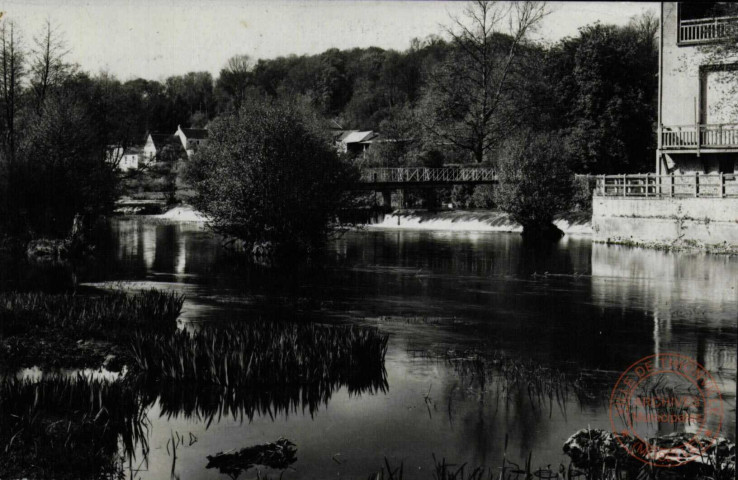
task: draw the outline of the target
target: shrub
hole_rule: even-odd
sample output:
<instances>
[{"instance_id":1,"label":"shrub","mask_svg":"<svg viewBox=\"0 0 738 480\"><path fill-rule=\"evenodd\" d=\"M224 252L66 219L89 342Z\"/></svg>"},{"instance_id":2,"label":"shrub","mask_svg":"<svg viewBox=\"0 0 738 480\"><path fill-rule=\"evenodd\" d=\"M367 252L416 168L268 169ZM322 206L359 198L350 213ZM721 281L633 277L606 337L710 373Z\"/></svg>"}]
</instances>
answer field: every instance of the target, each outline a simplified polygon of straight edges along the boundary
<instances>
[{"instance_id":1,"label":"shrub","mask_svg":"<svg viewBox=\"0 0 738 480\"><path fill-rule=\"evenodd\" d=\"M527 134L510 142L500 156L498 177L500 182L495 191L495 199L501 209L510 214L512 218L522 225L524 234L535 236L562 235L552 222L555 215L569 208L574 190L573 183L573 174L569 167L561 142L547 134Z\"/></svg>"},{"instance_id":2,"label":"shrub","mask_svg":"<svg viewBox=\"0 0 738 480\"><path fill-rule=\"evenodd\" d=\"M196 192L193 205L211 218L210 226L217 232L253 244L271 243L283 251L309 251L321 245L334 228L338 212L354 203L347 189L358 178L356 170L340 157L323 134L315 117L300 106L262 100L245 106L236 114L218 119L213 123L208 142L194 157L188 170L188 178Z\"/></svg>"}]
</instances>

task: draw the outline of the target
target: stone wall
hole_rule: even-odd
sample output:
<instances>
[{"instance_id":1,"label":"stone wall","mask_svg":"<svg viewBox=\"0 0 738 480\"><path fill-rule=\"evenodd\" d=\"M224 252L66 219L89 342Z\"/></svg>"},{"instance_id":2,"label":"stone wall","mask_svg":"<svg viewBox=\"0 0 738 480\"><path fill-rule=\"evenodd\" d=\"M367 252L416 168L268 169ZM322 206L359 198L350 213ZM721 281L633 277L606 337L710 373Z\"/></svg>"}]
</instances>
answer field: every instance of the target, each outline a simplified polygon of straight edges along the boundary
<instances>
[{"instance_id":1,"label":"stone wall","mask_svg":"<svg viewBox=\"0 0 738 480\"><path fill-rule=\"evenodd\" d=\"M671 198L649 199L641 198L633 199L595 196L593 200L593 216L592 225L595 241L618 243L649 244L661 244L667 246L693 245L702 246L725 246L738 249L738 198Z\"/></svg>"}]
</instances>

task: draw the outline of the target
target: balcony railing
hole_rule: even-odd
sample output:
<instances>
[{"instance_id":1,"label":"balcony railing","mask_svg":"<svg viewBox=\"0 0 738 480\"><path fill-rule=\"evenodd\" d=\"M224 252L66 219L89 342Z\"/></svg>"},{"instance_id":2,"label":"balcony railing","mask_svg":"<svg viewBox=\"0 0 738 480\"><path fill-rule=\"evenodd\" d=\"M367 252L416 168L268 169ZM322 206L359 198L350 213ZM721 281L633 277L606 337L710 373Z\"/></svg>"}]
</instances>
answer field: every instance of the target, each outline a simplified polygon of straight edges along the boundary
<instances>
[{"instance_id":1,"label":"balcony railing","mask_svg":"<svg viewBox=\"0 0 738 480\"><path fill-rule=\"evenodd\" d=\"M675 175L638 174L634 175L608 175L598 176L594 195L609 197L634 198L704 197L709 198L738 198L738 175L726 173L708 174L702 174L696 172L691 174Z\"/></svg>"},{"instance_id":2,"label":"balcony railing","mask_svg":"<svg viewBox=\"0 0 738 480\"><path fill-rule=\"evenodd\" d=\"M682 45L698 44L728 38L736 33L736 26L738 26L738 17L731 16L729 17L719 17L702 19L680 20L679 25L678 43Z\"/></svg>"},{"instance_id":3,"label":"balcony railing","mask_svg":"<svg viewBox=\"0 0 738 480\"><path fill-rule=\"evenodd\" d=\"M669 126L662 126L661 133L662 149L681 149L690 150L738 148L738 124L716 124L711 125Z\"/></svg>"}]
</instances>

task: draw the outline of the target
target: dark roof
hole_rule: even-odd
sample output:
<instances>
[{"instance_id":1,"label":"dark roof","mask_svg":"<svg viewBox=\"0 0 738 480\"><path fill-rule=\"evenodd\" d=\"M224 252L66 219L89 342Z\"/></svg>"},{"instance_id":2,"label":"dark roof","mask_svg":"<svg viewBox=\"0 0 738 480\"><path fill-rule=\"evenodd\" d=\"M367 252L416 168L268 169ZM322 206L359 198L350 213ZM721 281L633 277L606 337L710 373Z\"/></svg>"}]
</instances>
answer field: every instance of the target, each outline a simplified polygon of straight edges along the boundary
<instances>
[{"instance_id":1,"label":"dark roof","mask_svg":"<svg viewBox=\"0 0 738 480\"><path fill-rule=\"evenodd\" d=\"M208 133L207 129L185 128L181 128L182 131L188 139L208 139Z\"/></svg>"},{"instance_id":2,"label":"dark roof","mask_svg":"<svg viewBox=\"0 0 738 480\"><path fill-rule=\"evenodd\" d=\"M151 133L150 135L155 146L156 150L159 150L165 146L171 144L175 141L180 144L182 144L176 136L171 134L157 133Z\"/></svg>"}]
</instances>

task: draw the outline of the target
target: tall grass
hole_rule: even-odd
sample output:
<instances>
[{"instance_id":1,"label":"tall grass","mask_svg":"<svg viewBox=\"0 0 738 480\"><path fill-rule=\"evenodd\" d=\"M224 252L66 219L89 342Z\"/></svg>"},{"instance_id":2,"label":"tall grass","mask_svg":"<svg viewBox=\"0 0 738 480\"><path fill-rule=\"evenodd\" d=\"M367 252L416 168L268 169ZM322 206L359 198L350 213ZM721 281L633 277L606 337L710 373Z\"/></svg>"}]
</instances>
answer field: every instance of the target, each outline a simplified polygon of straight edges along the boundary
<instances>
[{"instance_id":1,"label":"tall grass","mask_svg":"<svg viewBox=\"0 0 738 480\"><path fill-rule=\"evenodd\" d=\"M123 382L110 382L78 376L47 379L40 382L10 378L0 380L0 446L0 478L117 478L121 471L125 455L133 455L137 448L146 453L148 448L146 437L146 419L143 405L136 393Z\"/></svg>"},{"instance_id":2,"label":"tall grass","mask_svg":"<svg viewBox=\"0 0 738 480\"><path fill-rule=\"evenodd\" d=\"M186 382L234 388L307 385L328 391L339 385L346 385L351 393L360 393L369 389L386 390L386 376L384 360L387 349L388 336L373 328L325 326L308 323L257 320L245 322L203 326L198 332L177 331L172 335L157 334L153 335L134 334L131 341L133 367L142 372L150 379L168 382Z\"/></svg>"},{"instance_id":3,"label":"tall grass","mask_svg":"<svg viewBox=\"0 0 738 480\"><path fill-rule=\"evenodd\" d=\"M51 295L39 292L25 293L0 293L0 334L7 336L26 332L33 329L57 329L102 339L111 339L137 328L144 328L151 331L170 332L176 328L176 320L181 310L184 300L183 296L173 293L163 292L152 289L132 295L119 292L97 296L84 296L72 294Z\"/></svg>"},{"instance_id":4,"label":"tall grass","mask_svg":"<svg viewBox=\"0 0 738 480\"><path fill-rule=\"evenodd\" d=\"M132 295L118 292L96 296L84 296L69 294L52 295L43 293L0 293L0 367L19 367L32 365L66 367L99 367L108 355L126 356L121 347L134 332L141 331L152 333L171 334L176 330L177 321L184 299L181 295L150 290ZM100 342L108 342L104 347Z\"/></svg>"}]
</instances>

